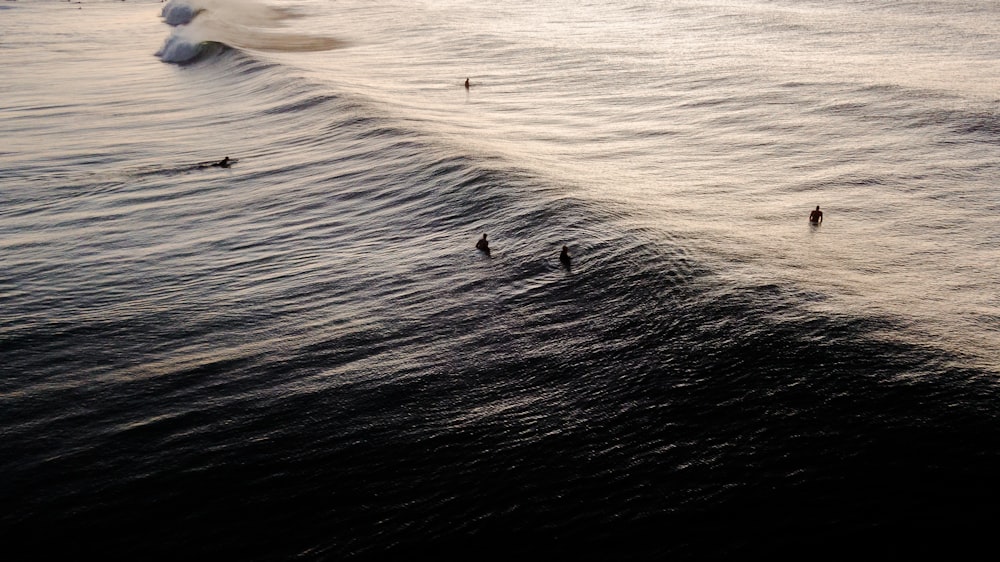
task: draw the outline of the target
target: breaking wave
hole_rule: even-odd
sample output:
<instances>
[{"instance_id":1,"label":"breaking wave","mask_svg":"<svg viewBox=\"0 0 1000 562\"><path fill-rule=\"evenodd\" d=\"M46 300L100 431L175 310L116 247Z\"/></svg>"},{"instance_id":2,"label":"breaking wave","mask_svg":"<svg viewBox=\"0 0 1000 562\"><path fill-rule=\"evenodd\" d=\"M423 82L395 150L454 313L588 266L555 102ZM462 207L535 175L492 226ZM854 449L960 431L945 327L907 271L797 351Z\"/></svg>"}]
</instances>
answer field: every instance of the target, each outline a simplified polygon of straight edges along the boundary
<instances>
[{"instance_id":1,"label":"breaking wave","mask_svg":"<svg viewBox=\"0 0 1000 562\"><path fill-rule=\"evenodd\" d=\"M332 50L346 44L341 40L327 36L319 36L288 31L274 31L288 20L300 17L291 11L253 2L236 2L232 0L203 0L195 2L188 0L172 0L163 7L160 16L166 24L174 28L156 54L162 61L179 64L190 63L223 51L228 47L250 50L278 52L300 52Z\"/></svg>"}]
</instances>

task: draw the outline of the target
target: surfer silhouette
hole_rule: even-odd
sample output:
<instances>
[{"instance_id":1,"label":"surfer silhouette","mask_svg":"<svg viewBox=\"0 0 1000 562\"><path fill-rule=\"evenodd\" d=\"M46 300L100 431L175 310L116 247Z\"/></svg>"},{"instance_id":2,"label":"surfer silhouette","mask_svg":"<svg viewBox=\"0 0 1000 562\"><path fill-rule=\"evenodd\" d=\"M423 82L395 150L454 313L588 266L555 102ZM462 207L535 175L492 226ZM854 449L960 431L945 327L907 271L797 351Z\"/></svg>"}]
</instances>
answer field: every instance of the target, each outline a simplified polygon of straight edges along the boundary
<instances>
[{"instance_id":1,"label":"surfer silhouette","mask_svg":"<svg viewBox=\"0 0 1000 562\"><path fill-rule=\"evenodd\" d=\"M810 212L809 218L809 222L817 225L822 223L823 219L823 214L820 210L820 208L817 204L816 209Z\"/></svg>"},{"instance_id":2,"label":"surfer silhouette","mask_svg":"<svg viewBox=\"0 0 1000 562\"><path fill-rule=\"evenodd\" d=\"M489 256L491 252L487 240L487 234L483 234L482 238L476 243L476 248L484 253Z\"/></svg>"},{"instance_id":3,"label":"surfer silhouette","mask_svg":"<svg viewBox=\"0 0 1000 562\"><path fill-rule=\"evenodd\" d=\"M231 166L231 162L232 162L228 156L225 157L220 161L212 165L218 167L227 168Z\"/></svg>"},{"instance_id":4,"label":"surfer silhouette","mask_svg":"<svg viewBox=\"0 0 1000 562\"><path fill-rule=\"evenodd\" d=\"M564 245L561 252L559 259L562 264L567 268L569 268L571 264L571 258L568 252L568 247Z\"/></svg>"},{"instance_id":5,"label":"surfer silhouette","mask_svg":"<svg viewBox=\"0 0 1000 562\"><path fill-rule=\"evenodd\" d=\"M468 77L465 81L464 86L467 89L471 88L470 87L470 83Z\"/></svg>"}]
</instances>

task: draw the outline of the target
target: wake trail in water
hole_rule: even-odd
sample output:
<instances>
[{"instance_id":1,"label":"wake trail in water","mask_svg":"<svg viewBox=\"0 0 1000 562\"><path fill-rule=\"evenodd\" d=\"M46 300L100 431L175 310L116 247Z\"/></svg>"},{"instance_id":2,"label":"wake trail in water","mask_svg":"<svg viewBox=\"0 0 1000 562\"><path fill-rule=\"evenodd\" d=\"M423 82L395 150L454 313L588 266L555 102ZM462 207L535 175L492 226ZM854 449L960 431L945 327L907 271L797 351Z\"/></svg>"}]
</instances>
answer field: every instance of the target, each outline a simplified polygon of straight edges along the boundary
<instances>
[{"instance_id":1,"label":"wake trail in water","mask_svg":"<svg viewBox=\"0 0 1000 562\"><path fill-rule=\"evenodd\" d=\"M165 62L181 64L193 62L215 54L229 47L250 50L277 52L306 52L331 50L345 46L346 42L329 36L319 36L293 32L275 31L289 20L302 17L290 11L254 2L238 2L234 0L172 0L166 4L161 12L162 21L174 28L156 55Z\"/></svg>"}]
</instances>

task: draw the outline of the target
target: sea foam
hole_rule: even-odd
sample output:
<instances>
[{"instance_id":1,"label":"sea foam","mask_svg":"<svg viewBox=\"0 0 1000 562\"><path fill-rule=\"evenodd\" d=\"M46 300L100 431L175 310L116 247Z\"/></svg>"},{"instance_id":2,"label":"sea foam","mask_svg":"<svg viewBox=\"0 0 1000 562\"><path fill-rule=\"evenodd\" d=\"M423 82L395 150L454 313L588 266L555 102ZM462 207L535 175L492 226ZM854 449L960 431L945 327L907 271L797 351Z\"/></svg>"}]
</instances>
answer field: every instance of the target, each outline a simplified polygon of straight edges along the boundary
<instances>
[{"instance_id":1,"label":"sea foam","mask_svg":"<svg viewBox=\"0 0 1000 562\"><path fill-rule=\"evenodd\" d=\"M163 8L161 12L161 16L167 25L176 26L185 25L191 22L200 13L204 10L204 8L193 6L185 1L170 0Z\"/></svg>"}]
</instances>

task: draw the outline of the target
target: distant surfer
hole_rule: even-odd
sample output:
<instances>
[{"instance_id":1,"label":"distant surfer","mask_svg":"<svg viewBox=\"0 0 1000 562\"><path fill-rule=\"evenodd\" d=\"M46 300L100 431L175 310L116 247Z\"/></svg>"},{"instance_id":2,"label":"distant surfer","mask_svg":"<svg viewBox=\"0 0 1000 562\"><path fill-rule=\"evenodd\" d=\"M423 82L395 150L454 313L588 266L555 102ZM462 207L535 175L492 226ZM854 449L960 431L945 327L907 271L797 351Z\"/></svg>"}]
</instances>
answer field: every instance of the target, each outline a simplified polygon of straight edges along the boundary
<instances>
[{"instance_id":1,"label":"distant surfer","mask_svg":"<svg viewBox=\"0 0 1000 562\"><path fill-rule=\"evenodd\" d=\"M562 264L567 268L569 268L571 264L571 258L568 252L568 247L564 245L561 252L559 259Z\"/></svg>"},{"instance_id":2,"label":"distant surfer","mask_svg":"<svg viewBox=\"0 0 1000 562\"><path fill-rule=\"evenodd\" d=\"M228 168L231 166L231 162L230 157L226 156L220 161L213 165L215 166L224 168Z\"/></svg>"},{"instance_id":3,"label":"distant surfer","mask_svg":"<svg viewBox=\"0 0 1000 562\"><path fill-rule=\"evenodd\" d=\"M483 234L482 238L476 243L476 248L484 253L489 256L491 252L487 240L487 234Z\"/></svg>"},{"instance_id":4,"label":"distant surfer","mask_svg":"<svg viewBox=\"0 0 1000 562\"><path fill-rule=\"evenodd\" d=\"M817 204L816 209L810 212L809 218L809 222L813 224L818 225L822 223L823 219L823 214L820 210L820 208Z\"/></svg>"},{"instance_id":5,"label":"distant surfer","mask_svg":"<svg viewBox=\"0 0 1000 562\"><path fill-rule=\"evenodd\" d=\"M465 81L464 86L467 90L470 88L470 82L468 77Z\"/></svg>"}]
</instances>

